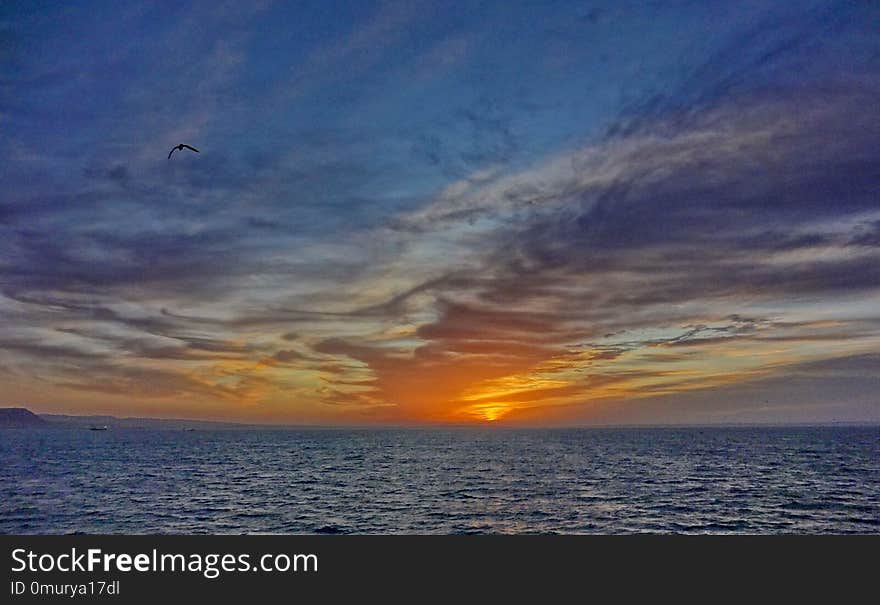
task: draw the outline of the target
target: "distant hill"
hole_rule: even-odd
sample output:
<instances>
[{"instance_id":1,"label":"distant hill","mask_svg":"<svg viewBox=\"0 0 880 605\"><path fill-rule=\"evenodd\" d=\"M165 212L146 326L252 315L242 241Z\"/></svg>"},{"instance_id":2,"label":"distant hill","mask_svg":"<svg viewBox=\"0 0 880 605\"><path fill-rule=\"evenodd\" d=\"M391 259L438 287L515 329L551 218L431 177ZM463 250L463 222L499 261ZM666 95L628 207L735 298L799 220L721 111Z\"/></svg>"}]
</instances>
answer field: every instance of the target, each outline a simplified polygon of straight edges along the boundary
<instances>
[{"instance_id":1,"label":"distant hill","mask_svg":"<svg viewBox=\"0 0 880 605\"><path fill-rule=\"evenodd\" d=\"M171 419L128 417L119 417L107 415L92 415L34 414L28 408L0 408L0 428L20 428L35 427L58 428L82 428L103 427L124 429L206 430L278 429L329 428L308 426L251 424L190 419Z\"/></svg>"},{"instance_id":2,"label":"distant hill","mask_svg":"<svg viewBox=\"0 0 880 605\"><path fill-rule=\"evenodd\" d=\"M207 430L212 429L236 429L253 428L253 425L198 420L142 418L132 417L119 417L104 415L83 416L51 414L41 414L40 418L52 426L82 427L105 426L112 428L170 429L174 430L195 428Z\"/></svg>"},{"instance_id":3,"label":"distant hill","mask_svg":"<svg viewBox=\"0 0 880 605\"><path fill-rule=\"evenodd\" d=\"M49 426L49 423L25 408L9 407L11 408L0 408L0 428L17 428L40 427Z\"/></svg>"}]
</instances>

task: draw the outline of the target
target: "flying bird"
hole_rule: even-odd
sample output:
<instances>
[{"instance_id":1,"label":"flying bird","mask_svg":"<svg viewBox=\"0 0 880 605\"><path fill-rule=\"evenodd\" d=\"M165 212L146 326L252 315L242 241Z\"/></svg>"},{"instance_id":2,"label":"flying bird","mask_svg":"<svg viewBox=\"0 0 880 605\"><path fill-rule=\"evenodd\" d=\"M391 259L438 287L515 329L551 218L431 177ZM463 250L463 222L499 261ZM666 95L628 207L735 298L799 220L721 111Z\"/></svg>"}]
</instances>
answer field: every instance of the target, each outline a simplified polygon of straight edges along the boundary
<instances>
[{"instance_id":1,"label":"flying bird","mask_svg":"<svg viewBox=\"0 0 880 605\"><path fill-rule=\"evenodd\" d=\"M168 159L170 159L175 150L181 150L181 151L185 148L189 149L197 153L200 153L199 150L189 145L182 143L172 148L168 155Z\"/></svg>"}]
</instances>

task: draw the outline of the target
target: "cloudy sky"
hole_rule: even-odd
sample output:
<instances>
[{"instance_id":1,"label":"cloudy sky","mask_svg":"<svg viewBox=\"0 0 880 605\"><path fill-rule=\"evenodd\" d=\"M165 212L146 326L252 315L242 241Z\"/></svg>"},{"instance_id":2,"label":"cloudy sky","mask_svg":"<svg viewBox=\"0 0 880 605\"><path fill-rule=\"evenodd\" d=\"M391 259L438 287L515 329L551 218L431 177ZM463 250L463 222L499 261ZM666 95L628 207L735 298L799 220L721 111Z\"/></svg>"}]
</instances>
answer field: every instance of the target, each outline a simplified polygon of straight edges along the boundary
<instances>
[{"instance_id":1,"label":"cloudy sky","mask_svg":"<svg viewBox=\"0 0 880 605\"><path fill-rule=\"evenodd\" d=\"M880 421L880 4L867 1L756 1L250 2L213 0L203 3L3 2L0 17L0 405L24 405L41 412L100 413L298 423L486 423L540 425L650 423ZM202 150L166 156L181 141Z\"/></svg>"}]
</instances>

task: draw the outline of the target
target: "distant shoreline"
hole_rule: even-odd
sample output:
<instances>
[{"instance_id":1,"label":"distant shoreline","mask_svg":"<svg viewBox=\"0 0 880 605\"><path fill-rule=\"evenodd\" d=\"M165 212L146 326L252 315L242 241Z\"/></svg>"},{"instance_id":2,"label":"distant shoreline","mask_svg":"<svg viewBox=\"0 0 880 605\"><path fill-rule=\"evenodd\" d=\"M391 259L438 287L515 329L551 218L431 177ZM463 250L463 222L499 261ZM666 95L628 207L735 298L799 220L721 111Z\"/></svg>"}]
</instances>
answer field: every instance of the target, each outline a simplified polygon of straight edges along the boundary
<instances>
[{"instance_id":1,"label":"distant shoreline","mask_svg":"<svg viewBox=\"0 0 880 605\"><path fill-rule=\"evenodd\" d=\"M10 408L0 408L0 428L90 428L96 426L106 426L110 429L221 430L463 430L492 431L516 430L520 431L543 430L611 430L618 429L647 430L763 428L880 427L880 422L856 422L842 421L838 422L792 423L735 423L640 425L634 424L529 426L498 424L431 424L409 425L306 425L282 424L256 424L190 419L123 417L98 415L36 414L23 407ZM9 425L3 422L5 415L28 417L30 423Z\"/></svg>"}]
</instances>

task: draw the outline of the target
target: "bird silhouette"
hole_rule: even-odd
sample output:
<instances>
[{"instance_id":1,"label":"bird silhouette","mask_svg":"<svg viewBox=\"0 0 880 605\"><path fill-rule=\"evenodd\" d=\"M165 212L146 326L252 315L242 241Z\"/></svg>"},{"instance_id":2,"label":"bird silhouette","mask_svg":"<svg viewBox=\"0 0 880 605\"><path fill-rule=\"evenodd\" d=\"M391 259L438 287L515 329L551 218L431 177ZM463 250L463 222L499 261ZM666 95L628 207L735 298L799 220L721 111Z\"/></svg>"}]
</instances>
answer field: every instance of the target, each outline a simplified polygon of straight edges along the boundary
<instances>
[{"instance_id":1,"label":"bird silhouette","mask_svg":"<svg viewBox=\"0 0 880 605\"><path fill-rule=\"evenodd\" d=\"M189 145L182 143L172 148L168 155L168 159L170 159L175 150L181 150L181 151L185 148L189 149L197 153L200 153L199 150Z\"/></svg>"}]
</instances>

